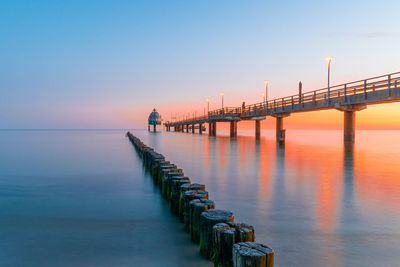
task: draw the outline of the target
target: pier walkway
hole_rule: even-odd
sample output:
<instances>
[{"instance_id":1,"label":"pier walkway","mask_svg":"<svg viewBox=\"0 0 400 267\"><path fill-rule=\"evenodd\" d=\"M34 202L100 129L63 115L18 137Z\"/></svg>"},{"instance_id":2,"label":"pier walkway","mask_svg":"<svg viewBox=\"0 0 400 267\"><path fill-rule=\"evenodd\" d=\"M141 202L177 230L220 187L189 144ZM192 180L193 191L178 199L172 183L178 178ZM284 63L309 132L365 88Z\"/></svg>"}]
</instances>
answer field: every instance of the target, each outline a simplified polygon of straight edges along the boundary
<instances>
[{"instance_id":1,"label":"pier walkway","mask_svg":"<svg viewBox=\"0 0 400 267\"><path fill-rule=\"evenodd\" d=\"M351 82L312 91L306 92L249 105L243 103L241 107L226 107L208 112L207 116L195 117L186 120L172 121L167 121L165 125L168 132L173 127L175 131L185 131L189 132L190 128L194 134L196 128L203 129L203 124L208 123L209 135L214 137L216 133L217 122L230 122L230 137L237 137L237 122L244 120L255 120L255 134L256 138L260 138L260 121L269 116L276 117L276 137L278 142L284 142L285 138L285 131L283 128L283 119L292 113L307 112L320 110L335 109L344 112L344 142L354 142L355 138L355 115L356 111L365 109L367 105L388 103L400 101L400 72L389 74ZM203 132L199 130L200 135Z\"/></svg>"}]
</instances>

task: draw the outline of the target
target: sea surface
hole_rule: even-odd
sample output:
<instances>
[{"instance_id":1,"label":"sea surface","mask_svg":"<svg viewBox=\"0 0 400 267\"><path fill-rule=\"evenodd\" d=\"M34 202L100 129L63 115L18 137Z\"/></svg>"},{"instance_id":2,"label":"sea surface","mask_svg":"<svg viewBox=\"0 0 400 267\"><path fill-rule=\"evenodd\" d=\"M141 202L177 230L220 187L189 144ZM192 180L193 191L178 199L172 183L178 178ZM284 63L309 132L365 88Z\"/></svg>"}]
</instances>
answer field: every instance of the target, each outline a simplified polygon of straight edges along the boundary
<instances>
[{"instance_id":1,"label":"sea surface","mask_svg":"<svg viewBox=\"0 0 400 267\"><path fill-rule=\"evenodd\" d=\"M181 168L193 182L204 183L211 199L216 202L216 208L233 211L236 221L250 224L255 227L257 241L272 247L275 251L275 266L400 266L400 131L357 131L355 147L343 146L342 131L301 130L287 130L285 147L276 146L273 131L263 130L261 140L256 141L251 130L239 130L237 139L230 139L228 131L220 129L216 136L171 132L150 133L143 130L130 131ZM0 266L213 266L198 256L198 246L191 243L178 220L170 215L168 205L160 196L149 175L143 170L140 159L122 131L0 131Z\"/></svg>"}]
</instances>

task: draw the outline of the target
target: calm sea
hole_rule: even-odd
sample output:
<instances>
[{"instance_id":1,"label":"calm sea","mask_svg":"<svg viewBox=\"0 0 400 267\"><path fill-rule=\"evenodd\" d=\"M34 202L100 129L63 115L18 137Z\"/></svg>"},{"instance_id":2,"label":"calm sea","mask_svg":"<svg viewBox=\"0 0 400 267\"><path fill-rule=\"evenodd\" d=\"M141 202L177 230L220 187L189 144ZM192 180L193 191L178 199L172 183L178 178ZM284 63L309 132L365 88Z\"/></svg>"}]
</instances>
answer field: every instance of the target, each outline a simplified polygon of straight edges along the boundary
<instances>
[{"instance_id":1,"label":"calm sea","mask_svg":"<svg viewBox=\"0 0 400 267\"><path fill-rule=\"evenodd\" d=\"M219 130L217 138L206 135L169 132L150 133L134 129L134 134L178 165L193 182L205 183L211 199L215 201L217 208L232 210L236 221L250 224L255 227L257 241L275 248L275 266L400 266L400 131L358 131L354 148L343 147L341 131L310 131L288 130L286 146L282 148L276 147L273 131L263 131L261 141L253 139L253 131L239 131L238 139L230 139L227 131ZM124 136L124 131L0 131L0 265L97 266L212 266L198 257L198 246L192 244L178 221L170 215L167 204L162 200L147 173L142 170L141 162L132 146Z\"/></svg>"}]
</instances>

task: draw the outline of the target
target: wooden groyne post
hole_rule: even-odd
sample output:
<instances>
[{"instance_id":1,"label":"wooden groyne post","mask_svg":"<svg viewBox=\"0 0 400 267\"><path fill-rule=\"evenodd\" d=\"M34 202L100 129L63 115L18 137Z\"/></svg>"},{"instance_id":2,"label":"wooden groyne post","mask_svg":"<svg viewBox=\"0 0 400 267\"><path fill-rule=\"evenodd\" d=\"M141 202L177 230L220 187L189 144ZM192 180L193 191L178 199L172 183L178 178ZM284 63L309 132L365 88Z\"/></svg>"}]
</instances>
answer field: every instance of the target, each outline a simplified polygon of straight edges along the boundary
<instances>
[{"instance_id":1,"label":"wooden groyne post","mask_svg":"<svg viewBox=\"0 0 400 267\"><path fill-rule=\"evenodd\" d=\"M138 138L128 131L127 136L142 159L144 167L149 171L153 178L154 183L160 187L160 191L163 197L169 202L172 214L178 216L181 221L184 222L185 228L190 234L191 240L196 243L200 243L200 255L214 262L214 266L223 267L228 267L232 266L239 267L273 267L274 261L274 251L269 247L255 242L255 232L253 227L249 225L241 223L235 223L233 213L229 211L215 209L215 205L214 201L208 199L209 195L203 184L191 183L191 178L184 176L183 169L179 168L171 162L166 160L164 156L153 149L147 146ZM212 130L215 133L215 124Z\"/></svg>"}]
</instances>

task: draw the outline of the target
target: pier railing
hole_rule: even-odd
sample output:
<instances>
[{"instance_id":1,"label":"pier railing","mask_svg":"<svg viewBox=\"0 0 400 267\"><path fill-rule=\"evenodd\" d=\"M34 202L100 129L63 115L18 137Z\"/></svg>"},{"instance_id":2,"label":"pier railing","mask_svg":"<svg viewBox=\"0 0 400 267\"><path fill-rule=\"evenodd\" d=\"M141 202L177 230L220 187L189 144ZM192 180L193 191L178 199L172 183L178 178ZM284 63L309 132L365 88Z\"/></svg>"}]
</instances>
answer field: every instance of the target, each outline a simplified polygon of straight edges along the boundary
<instances>
[{"instance_id":1,"label":"pier railing","mask_svg":"<svg viewBox=\"0 0 400 267\"><path fill-rule=\"evenodd\" d=\"M242 107L227 107L210 111L205 116L189 118L171 124L189 124L199 122L205 122L208 120L220 120L236 118L243 118L257 116L263 116L281 112L292 112L296 107L296 111L306 110L313 106L317 106L320 108L332 108L335 103L339 100L348 104L352 104L351 102L347 103L348 98L355 95L364 95L367 103L367 95L372 92L387 91L387 99L391 98L393 89L400 88L400 72L396 72L388 74L342 84L332 86L329 88L324 88L284 97L249 105ZM310 105L312 102L314 105Z\"/></svg>"},{"instance_id":2,"label":"pier railing","mask_svg":"<svg viewBox=\"0 0 400 267\"><path fill-rule=\"evenodd\" d=\"M273 99L268 101L245 106L243 110L243 114L251 114L256 112L268 114L273 113L280 108L302 104L325 101L328 106L330 101L336 98L359 94L364 94L366 95L370 92L388 90L388 97L391 97L390 90L400 87L400 72L398 72L389 74L351 82L333 86L329 88L324 88L306 92L301 94L292 95L287 97Z\"/></svg>"}]
</instances>

